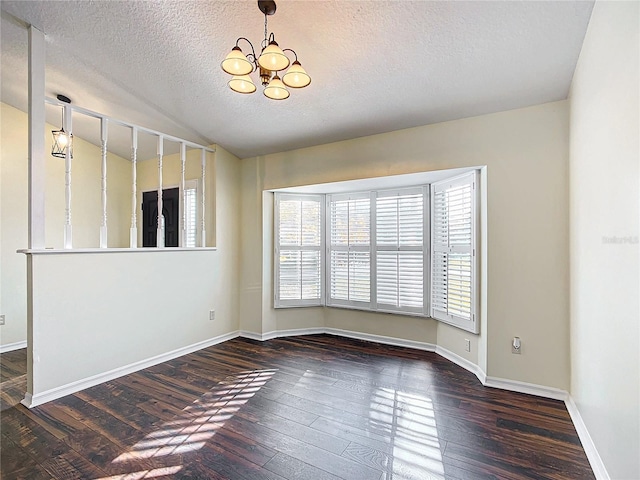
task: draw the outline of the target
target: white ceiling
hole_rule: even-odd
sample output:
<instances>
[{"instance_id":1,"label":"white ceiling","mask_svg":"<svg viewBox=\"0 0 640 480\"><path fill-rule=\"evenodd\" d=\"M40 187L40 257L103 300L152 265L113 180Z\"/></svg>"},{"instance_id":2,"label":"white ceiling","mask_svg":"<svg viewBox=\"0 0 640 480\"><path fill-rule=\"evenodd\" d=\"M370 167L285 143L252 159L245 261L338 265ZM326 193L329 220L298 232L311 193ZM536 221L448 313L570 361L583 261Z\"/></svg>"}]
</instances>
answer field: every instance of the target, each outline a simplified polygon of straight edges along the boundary
<instances>
[{"instance_id":1,"label":"white ceiling","mask_svg":"<svg viewBox=\"0 0 640 480\"><path fill-rule=\"evenodd\" d=\"M216 143L242 158L533 105L566 98L594 2L590 1L278 1L278 11L269 18L269 28L282 48L293 48L312 79L310 87L292 92L288 100L277 102L262 96L261 87L252 95L238 95L225 86L230 77L218 66L240 35L249 38L258 49L264 31L264 17L253 0L215 1L2 1L1 35L2 101L25 111L27 107L27 32L16 18L44 30L47 40L46 95L52 97L59 93L69 96L76 105L199 143ZM74 116L74 135L96 139L99 131L96 120L84 122ZM110 149L128 158L130 148L125 130L110 138ZM59 124L60 110L48 107L48 122ZM149 155L154 155L153 142L149 138Z\"/></svg>"}]
</instances>

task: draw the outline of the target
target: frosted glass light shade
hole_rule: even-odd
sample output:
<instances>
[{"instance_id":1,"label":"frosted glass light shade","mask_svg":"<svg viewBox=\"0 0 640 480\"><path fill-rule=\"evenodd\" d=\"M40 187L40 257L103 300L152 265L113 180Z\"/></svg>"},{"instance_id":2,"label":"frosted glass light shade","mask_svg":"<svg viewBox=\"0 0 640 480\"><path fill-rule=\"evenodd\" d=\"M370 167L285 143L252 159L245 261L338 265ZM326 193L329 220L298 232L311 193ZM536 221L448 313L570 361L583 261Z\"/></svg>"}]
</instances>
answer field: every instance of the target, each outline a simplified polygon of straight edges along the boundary
<instances>
[{"instance_id":1,"label":"frosted glass light shade","mask_svg":"<svg viewBox=\"0 0 640 480\"><path fill-rule=\"evenodd\" d=\"M270 99L279 100L284 100L290 96L289 92L284 84L277 75L275 75L264 90L264 95Z\"/></svg>"},{"instance_id":2,"label":"frosted glass light shade","mask_svg":"<svg viewBox=\"0 0 640 480\"><path fill-rule=\"evenodd\" d=\"M234 91L239 93L248 94L252 93L256 91L256 86L248 75L243 75L241 76L234 76L228 83L229 87Z\"/></svg>"},{"instance_id":3,"label":"frosted glass light shade","mask_svg":"<svg viewBox=\"0 0 640 480\"><path fill-rule=\"evenodd\" d=\"M290 62L287 56L283 52L275 41L271 41L267 47L262 52L258 60L259 65L263 68L272 71L278 71L286 69L289 66Z\"/></svg>"},{"instance_id":4,"label":"frosted glass light shade","mask_svg":"<svg viewBox=\"0 0 640 480\"><path fill-rule=\"evenodd\" d=\"M294 88L301 88L305 87L310 84L311 80L310 76L306 72L299 62L296 59L291 66L285 74L282 79L283 82L286 86Z\"/></svg>"},{"instance_id":5,"label":"frosted glass light shade","mask_svg":"<svg viewBox=\"0 0 640 480\"><path fill-rule=\"evenodd\" d=\"M242 52L240 48L236 46L232 50L221 64L222 69L227 73L238 76L250 74L253 69L253 65Z\"/></svg>"}]
</instances>

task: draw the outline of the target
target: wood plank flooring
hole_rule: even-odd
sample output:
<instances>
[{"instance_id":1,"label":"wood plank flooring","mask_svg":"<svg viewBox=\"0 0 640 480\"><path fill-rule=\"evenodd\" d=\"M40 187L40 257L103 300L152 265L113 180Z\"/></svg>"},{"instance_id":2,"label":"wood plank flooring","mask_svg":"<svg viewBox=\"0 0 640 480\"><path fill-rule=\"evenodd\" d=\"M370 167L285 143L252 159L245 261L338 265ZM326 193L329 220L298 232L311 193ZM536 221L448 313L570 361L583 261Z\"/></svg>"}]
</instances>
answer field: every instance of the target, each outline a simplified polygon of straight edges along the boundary
<instances>
[{"instance_id":1,"label":"wood plank flooring","mask_svg":"<svg viewBox=\"0 0 640 480\"><path fill-rule=\"evenodd\" d=\"M254 480L344 480L590 479L594 477L563 402L482 387L475 376L436 354L325 335L313 335L258 342L240 338L137 372L29 410L18 403L24 391L25 351L1 354L2 385L1 440L1 479L135 479L150 478Z\"/></svg>"}]
</instances>

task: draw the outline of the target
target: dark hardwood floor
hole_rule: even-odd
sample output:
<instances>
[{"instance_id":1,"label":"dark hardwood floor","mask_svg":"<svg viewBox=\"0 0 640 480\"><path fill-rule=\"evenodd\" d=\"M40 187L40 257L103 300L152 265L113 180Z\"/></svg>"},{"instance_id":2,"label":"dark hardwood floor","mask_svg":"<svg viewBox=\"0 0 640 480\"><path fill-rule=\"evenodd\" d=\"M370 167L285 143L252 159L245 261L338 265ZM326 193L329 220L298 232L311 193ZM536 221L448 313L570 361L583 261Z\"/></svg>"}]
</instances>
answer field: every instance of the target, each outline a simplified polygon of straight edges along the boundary
<instances>
[{"instance_id":1,"label":"dark hardwood floor","mask_svg":"<svg viewBox=\"0 0 640 480\"><path fill-rule=\"evenodd\" d=\"M316 335L259 342L238 338L100 385L30 410L18 404L25 387L25 351L2 354L1 471L1 479L134 479L151 478L252 480L399 479L590 479L594 477L563 402L482 387L475 376L436 354L324 335Z\"/></svg>"}]
</instances>

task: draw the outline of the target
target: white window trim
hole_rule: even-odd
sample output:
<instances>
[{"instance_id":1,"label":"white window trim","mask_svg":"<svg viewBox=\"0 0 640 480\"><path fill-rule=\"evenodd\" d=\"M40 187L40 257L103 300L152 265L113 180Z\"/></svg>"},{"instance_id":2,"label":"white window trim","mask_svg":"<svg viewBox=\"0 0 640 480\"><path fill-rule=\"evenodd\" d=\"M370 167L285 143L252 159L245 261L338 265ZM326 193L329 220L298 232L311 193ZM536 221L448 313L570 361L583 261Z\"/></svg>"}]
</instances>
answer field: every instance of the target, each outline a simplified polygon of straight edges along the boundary
<instances>
[{"instance_id":1,"label":"white window trim","mask_svg":"<svg viewBox=\"0 0 640 480\"><path fill-rule=\"evenodd\" d=\"M321 274L320 283L321 293L319 299L296 300L286 299L280 299L280 268L279 259L281 247L279 243L279 213L281 200L305 200L314 199L318 201L320 205L320 223L324 226L325 214L325 200L324 195L283 193L275 192L274 199L274 257L273 261L274 269L274 308L289 308L319 306L325 306L325 246L326 236L324 230L321 233L321 243L319 247L304 246L296 247L286 247L289 249L316 251L320 251Z\"/></svg>"},{"instance_id":2,"label":"white window trim","mask_svg":"<svg viewBox=\"0 0 640 480\"><path fill-rule=\"evenodd\" d=\"M470 319L444 312L436 311L432 302L432 307L429 316L434 319L454 326L478 335L480 324L477 313L479 291L477 265L478 243L477 227L479 223L480 208L478 208L479 204L479 171L473 171L441 181L432 183L431 197L434 195L436 187L440 185L446 185L450 187L472 183L471 206L471 309L471 314ZM430 238L431 258L435 253L433 233L433 229ZM430 219L434 217L434 206L433 197L431 201ZM449 252L456 253L456 247L450 247ZM430 278L432 277L432 273L430 269Z\"/></svg>"},{"instance_id":3,"label":"white window trim","mask_svg":"<svg viewBox=\"0 0 640 480\"><path fill-rule=\"evenodd\" d=\"M326 306L337 307L369 311L373 309L373 298L374 286L371 280L372 263L374 260L372 251L373 247L374 235L370 233L369 245L362 245L332 246L330 241L331 235L331 222L330 207L331 201L369 199L370 203L369 207L371 213L372 197L372 192L353 192L338 194L333 194L325 195L325 230L324 235L326 243L325 268L325 290ZM370 269L370 289L369 302L337 299L333 299L330 294L331 288L331 273L330 269L331 263L331 252L335 250L347 252L364 252L369 253ZM370 222L375 220L375 215L372 220L370 216Z\"/></svg>"}]
</instances>

